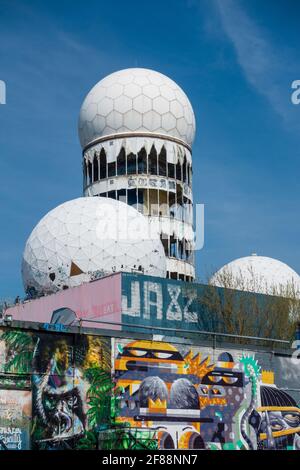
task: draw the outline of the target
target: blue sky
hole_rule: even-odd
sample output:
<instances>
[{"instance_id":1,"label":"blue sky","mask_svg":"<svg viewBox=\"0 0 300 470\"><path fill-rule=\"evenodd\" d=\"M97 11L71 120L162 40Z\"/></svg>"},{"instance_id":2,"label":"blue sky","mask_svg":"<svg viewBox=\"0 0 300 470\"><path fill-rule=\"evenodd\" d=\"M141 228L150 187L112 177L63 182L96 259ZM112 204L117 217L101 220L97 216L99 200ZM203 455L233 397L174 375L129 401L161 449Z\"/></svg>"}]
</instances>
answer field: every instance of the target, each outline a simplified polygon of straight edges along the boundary
<instances>
[{"instance_id":1,"label":"blue sky","mask_svg":"<svg viewBox=\"0 0 300 470\"><path fill-rule=\"evenodd\" d=\"M299 174L300 170L300 107L291 104L291 81L300 79L299 32L300 4L290 0L182 0L122 1L78 0L42 1L0 0L0 79L7 83L7 104L0 107L1 187L0 299L23 294L20 270L20 262L25 242L34 226L44 214L57 205L82 194L81 151L77 135L77 119L82 100L91 87L107 74L119 69L138 66L155 69L173 78L190 97L197 118L197 135L193 150L194 174L194 201L205 204L205 246L197 255L198 277L204 279L212 270L237 257L248 255L254 251L262 255L278 258L300 272Z\"/></svg>"}]
</instances>

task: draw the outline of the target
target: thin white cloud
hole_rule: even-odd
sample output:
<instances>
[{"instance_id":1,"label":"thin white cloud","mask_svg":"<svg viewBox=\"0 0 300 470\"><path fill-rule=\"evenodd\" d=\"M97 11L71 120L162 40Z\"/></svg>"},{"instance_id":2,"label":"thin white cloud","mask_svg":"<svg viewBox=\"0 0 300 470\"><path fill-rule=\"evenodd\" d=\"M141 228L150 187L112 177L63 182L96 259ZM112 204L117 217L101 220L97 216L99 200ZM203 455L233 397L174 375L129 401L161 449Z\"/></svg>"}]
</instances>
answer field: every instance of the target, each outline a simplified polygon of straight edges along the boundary
<instances>
[{"instance_id":1,"label":"thin white cloud","mask_svg":"<svg viewBox=\"0 0 300 470\"><path fill-rule=\"evenodd\" d=\"M289 79L291 71L291 58L286 57L286 49L280 48L274 45L268 36L268 33L261 28L256 23L246 12L242 7L240 2L232 0L214 0L215 6L221 21L222 26L226 34L234 46L238 62L241 67L248 82L261 94L265 96L274 109L284 120L286 124L290 125L295 116L293 107L290 101Z\"/></svg>"}]
</instances>

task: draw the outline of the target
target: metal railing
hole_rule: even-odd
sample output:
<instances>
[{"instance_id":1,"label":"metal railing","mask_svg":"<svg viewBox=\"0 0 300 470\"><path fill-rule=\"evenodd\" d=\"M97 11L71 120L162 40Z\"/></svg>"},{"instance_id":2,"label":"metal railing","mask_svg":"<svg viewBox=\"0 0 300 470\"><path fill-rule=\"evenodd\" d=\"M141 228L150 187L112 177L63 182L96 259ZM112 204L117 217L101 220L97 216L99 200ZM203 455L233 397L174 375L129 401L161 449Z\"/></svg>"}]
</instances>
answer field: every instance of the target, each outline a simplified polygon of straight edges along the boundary
<instances>
[{"instance_id":1,"label":"metal railing","mask_svg":"<svg viewBox=\"0 0 300 470\"><path fill-rule=\"evenodd\" d=\"M165 327L159 327L120 322L111 322L99 320L93 320L81 318L78 320L79 324L79 328L82 328L82 323L90 323L117 326L134 329L138 328L143 330L156 331L171 332L174 336L174 332L179 333L191 335L201 335L210 336L215 339L220 338L227 338L240 339L252 341L257 341L266 342L272 344L291 345L290 341L286 340L271 338L252 336L245 336L229 333L224 333L209 331L202 330L182 329L177 329Z\"/></svg>"}]
</instances>

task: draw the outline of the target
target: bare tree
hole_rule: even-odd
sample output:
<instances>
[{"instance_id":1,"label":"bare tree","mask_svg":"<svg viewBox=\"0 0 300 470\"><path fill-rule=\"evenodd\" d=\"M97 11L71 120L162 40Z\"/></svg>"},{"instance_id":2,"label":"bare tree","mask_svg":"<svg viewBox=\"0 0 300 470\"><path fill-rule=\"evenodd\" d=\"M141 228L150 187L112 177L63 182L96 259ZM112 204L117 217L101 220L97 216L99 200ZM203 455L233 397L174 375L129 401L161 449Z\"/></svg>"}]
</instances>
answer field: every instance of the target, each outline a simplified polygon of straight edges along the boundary
<instances>
[{"instance_id":1,"label":"bare tree","mask_svg":"<svg viewBox=\"0 0 300 470\"><path fill-rule=\"evenodd\" d=\"M214 283L221 287L217 287L209 282L203 286L201 295L198 300L198 320L199 328L204 330L243 336L252 336L288 340L294 339L296 325L300 320L300 304L299 295L293 284L279 286L267 286L261 278L261 285L258 278L253 276L253 282L249 282L249 276L244 277L242 273L237 277L226 271L220 274L218 279L214 278ZM258 292L267 292L267 294L255 293Z\"/></svg>"}]
</instances>

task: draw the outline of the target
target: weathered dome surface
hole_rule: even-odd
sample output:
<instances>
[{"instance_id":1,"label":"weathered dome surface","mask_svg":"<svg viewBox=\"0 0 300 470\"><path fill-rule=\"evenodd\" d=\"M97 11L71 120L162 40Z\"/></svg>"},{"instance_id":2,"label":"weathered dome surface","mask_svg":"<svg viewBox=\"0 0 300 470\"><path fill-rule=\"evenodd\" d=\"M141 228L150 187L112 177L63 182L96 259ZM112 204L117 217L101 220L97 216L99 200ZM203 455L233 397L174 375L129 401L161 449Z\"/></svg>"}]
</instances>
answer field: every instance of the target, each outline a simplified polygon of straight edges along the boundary
<instances>
[{"instance_id":1,"label":"weathered dome surface","mask_svg":"<svg viewBox=\"0 0 300 470\"><path fill-rule=\"evenodd\" d=\"M135 209L122 202L107 198L95 197L83 197L66 202L47 213L36 226L27 240L22 261L22 274L25 291L32 289L39 294L45 294L55 292L62 289L78 285L105 274L120 271L130 272L135 271L150 275L162 277L166 277L166 261L163 247L158 234L152 230L150 234L148 220Z\"/></svg>"},{"instance_id":2,"label":"weathered dome surface","mask_svg":"<svg viewBox=\"0 0 300 470\"><path fill-rule=\"evenodd\" d=\"M140 132L160 134L180 139L191 147L195 133L195 117L190 101L184 92L174 81L162 74L152 70L140 68L131 68L112 73L100 81L93 87L84 100L80 111L79 122L79 137L83 149L97 139L116 134Z\"/></svg>"},{"instance_id":3,"label":"weathered dome surface","mask_svg":"<svg viewBox=\"0 0 300 470\"><path fill-rule=\"evenodd\" d=\"M300 297L300 277L295 271L286 264L278 260L272 258L254 255L237 259L227 264L215 273L210 280L210 284L221 287L226 287L246 291L274 295L278 295L296 297Z\"/></svg>"}]
</instances>

